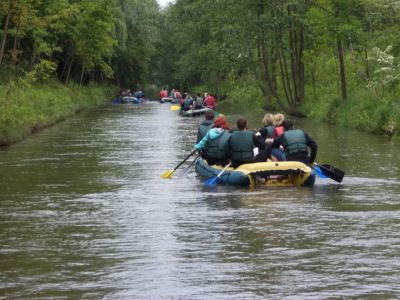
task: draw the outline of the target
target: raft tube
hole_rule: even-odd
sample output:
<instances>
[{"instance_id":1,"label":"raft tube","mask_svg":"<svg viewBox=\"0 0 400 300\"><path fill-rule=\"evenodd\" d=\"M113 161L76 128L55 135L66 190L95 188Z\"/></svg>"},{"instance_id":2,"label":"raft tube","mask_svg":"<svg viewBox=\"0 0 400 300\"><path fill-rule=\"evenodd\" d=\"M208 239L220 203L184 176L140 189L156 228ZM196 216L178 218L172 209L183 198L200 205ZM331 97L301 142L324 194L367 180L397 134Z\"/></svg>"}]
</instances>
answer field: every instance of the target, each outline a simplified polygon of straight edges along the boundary
<instances>
[{"instance_id":1,"label":"raft tube","mask_svg":"<svg viewBox=\"0 0 400 300\"><path fill-rule=\"evenodd\" d=\"M205 114L206 111L211 110L210 108L200 108L202 109L197 109L185 111L181 110L180 113L181 116L190 117L190 116L194 117L195 116L199 116Z\"/></svg>"},{"instance_id":2,"label":"raft tube","mask_svg":"<svg viewBox=\"0 0 400 300\"><path fill-rule=\"evenodd\" d=\"M135 97L131 97L128 96L124 97L123 97L121 101L121 103L141 103L141 100Z\"/></svg>"},{"instance_id":3,"label":"raft tube","mask_svg":"<svg viewBox=\"0 0 400 300\"><path fill-rule=\"evenodd\" d=\"M278 162L263 162L244 164L235 169L229 168L219 177L218 182L224 184L238 186L252 186L256 185L269 186L312 186L315 181L315 176L312 169L304 163L292 161L282 161ZM198 174L205 179L215 178L220 173L224 166L215 165L209 166L205 160L199 158L196 163L195 169Z\"/></svg>"}]
</instances>

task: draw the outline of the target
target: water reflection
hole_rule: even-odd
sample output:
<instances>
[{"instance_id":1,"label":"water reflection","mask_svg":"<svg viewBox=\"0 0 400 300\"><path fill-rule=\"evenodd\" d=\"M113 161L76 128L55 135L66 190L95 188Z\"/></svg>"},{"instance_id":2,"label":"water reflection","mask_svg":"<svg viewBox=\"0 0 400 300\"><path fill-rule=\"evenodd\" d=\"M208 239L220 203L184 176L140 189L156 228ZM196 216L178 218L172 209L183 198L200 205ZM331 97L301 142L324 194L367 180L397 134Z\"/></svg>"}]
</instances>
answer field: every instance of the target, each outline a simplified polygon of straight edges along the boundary
<instances>
[{"instance_id":1,"label":"water reflection","mask_svg":"<svg viewBox=\"0 0 400 300\"><path fill-rule=\"evenodd\" d=\"M318 178L314 188L281 187L248 189L222 186L212 189L205 187L193 171L183 176L183 168L177 170L171 180L160 179L160 174L175 167L192 149L200 118L180 118L167 104L149 103L145 105L108 106L96 111L83 113L0 152L0 237L2 244L0 251L0 298L169 299L253 299L396 298L399 292L398 257L400 207L399 160L396 154L396 141L386 142L384 138L303 121L298 121L320 144L319 162L337 166L347 172L342 184ZM263 111L248 114L252 128L258 127ZM237 114L227 114L233 125Z\"/></svg>"}]
</instances>

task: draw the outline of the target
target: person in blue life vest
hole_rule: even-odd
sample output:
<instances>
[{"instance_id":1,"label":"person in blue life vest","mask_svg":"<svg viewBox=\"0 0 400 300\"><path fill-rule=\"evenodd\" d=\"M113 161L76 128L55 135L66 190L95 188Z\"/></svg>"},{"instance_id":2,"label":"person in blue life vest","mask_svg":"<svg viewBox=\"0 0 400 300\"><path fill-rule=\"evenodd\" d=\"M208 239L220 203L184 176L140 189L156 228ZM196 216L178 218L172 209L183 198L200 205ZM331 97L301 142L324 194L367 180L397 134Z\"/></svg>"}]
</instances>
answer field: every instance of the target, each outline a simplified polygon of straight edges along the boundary
<instances>
[{"instance_id":1,"label":"person in blue life vest","mask_svg":"<svg viewBox=\"0 0 400 300\"><path fill-rule=\"evenodd\" d=\"M186 111L187 111L191 110L193 106L193 101L194 103L193 99L189 93L184 93L185 97L181 105L181 110Z\"/></svg>"},{"instance_id":2,"label":"person in blue life vest","mask_svg":"<svg viewBox=\"0 0 400 300\"><path fill-rule=\"evenodd\" d=\"M255 134L251 131L248 130L248 121L244 118L239 118L237 121L237 130L233 131L229 140L229 145L230 157L232 161L232 167L235 168L242 164L255 162L266 161L270 155L267 151L264 140L261 136ZM259 153L255 157L254 149L257 148Z\"/></svg>"},{"instance_id":3,"label":"person in blue life vest","mask_svg":"<svg viewBox=\"0 0 400 300\"><path fill-rule=\"evenodd\" d=\"M306 164L312 164L315 160L317 154L318 148L317 143L306 133L300 129L293 129L293 120L285 120L282 124L285 130L284 133L274 140L270 146L274 149L283 146L287 161L297 161L302 162ZM310 147L310 153L308 152Z\"/></svg>"},{"instance_id":4,"label":"person in blue life vest","mask_svg":"<svg viewBox=\"0 0 400 300\"><path fill-rule=\"evenodd\" d=\"M194 150L201 151L205 150L206 154L206 160L209 165L213 165L218 164L223 165L227 164L229 156L228 147L228 143L230 136L229 125L227 119L223 116L218 116L214 121L213 126L200 141L194 146Z\"/></svg>"}]
</instances>

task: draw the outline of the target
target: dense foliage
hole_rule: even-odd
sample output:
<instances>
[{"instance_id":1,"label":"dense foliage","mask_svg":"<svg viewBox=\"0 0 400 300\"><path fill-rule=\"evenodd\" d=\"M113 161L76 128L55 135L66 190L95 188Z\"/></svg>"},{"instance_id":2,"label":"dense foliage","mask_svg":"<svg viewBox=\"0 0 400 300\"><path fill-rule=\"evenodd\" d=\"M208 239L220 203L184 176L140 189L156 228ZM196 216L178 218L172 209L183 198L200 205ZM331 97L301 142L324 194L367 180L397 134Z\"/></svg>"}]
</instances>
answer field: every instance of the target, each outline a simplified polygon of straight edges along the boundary
<instances>
[{"instance_id":1,"label":"dense foliage","mask_svg":"<svg viewBox=\"0 0 400 300\"><path fill-rule=\"evenodd\" d=\"M53 76L61 82L86 85L90 82L104 83L111 82L122 88L137 89L148 83L194 91L210 91L234 101L283 111L293 115L310 117L378 132L393 129L400 120L399 82L400 60L400 42L399 36L400 0L251 0L242 1L226 0L177 0L165 9L160 9L156 0L0 0L0 78L3 82L5 102L13 98L13 87L32 84Z\"/></svg>"},{"instance_id":2,"label":"dense foliage","mask_svg":"<svg viewBox=\"0 0 400 300\"><path fill-rule=\"evenodd\" d=\"M156 0L7 0L0 0L0 18L2 22L0 46L0 67L7 66L19 75L26 70L30 71L38 64L45 60L55 66L55 74L58 79L64 82L72 80L79 83L86 83L90 81L105 82L106 79L113 79L117 84L124 85L145 82L149 74L149 61L155 49L154 45L158 38L158 27L157 22L160 11Z\"/></svg>"},{"instance_id":3,"label":"dense foliage","mask_svg":"<svg viewBox=\"0 0 400 300\"><path fill-rule=\"evenodd\" d=\"M166 11L162 35L168 37L162 50L165 60L159 72L162 79L182 88L205 87L219 95L227 94L230 100L257 104L261 102L266 109L278 109L294 115L307 115L321 119L374 131L388 131L400 118L399 85L400 41L399 37L400 2L388 0L250 0L244 1L222 0L179 0Z\"/></svg>"}]
</instances>

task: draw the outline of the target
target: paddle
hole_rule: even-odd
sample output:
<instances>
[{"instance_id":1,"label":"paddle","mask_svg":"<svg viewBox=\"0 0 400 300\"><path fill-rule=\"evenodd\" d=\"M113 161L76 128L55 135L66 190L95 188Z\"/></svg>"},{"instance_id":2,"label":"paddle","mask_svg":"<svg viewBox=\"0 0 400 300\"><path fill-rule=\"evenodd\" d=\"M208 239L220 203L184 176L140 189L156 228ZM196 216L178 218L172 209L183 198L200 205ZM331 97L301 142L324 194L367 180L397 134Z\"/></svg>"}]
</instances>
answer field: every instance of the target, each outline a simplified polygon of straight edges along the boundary
<instances>
[{"instance_id":1,"label":"paddle","mask_svg":"<svg viewBox=\"0 0 400 300\"><path fill-rule=\"evenodd\" d=\"M335 181L340 182L342 181L345 174L344 171L341 170L335 167L328 164L325 164L319 165L316 163L313 164L318 167L323 174L327 177L334 180Z\"/></svg>"},{"instance_id":2,"label":"paddle","mask_svg":"<svg viewBox=\"0 0 400 300\"><path fill-rule=\"evenodd\" d=\"M322 171L318 165L311 165L310 167L314 170L316 175L321 178L328 178Z\"/></svg>"},{"instance_id":3,"label":"paddle","mask_svg":"<svg viewBox=\"0 0 400 300\"><path fill-rule=\"evenodd\" d=\"M208 179L204 182L205 185L210 186L215 186L217 182L217 181L228 168L229 166L230 168L231 163L229 163L229 164L225 166L219 174L215 177Z\"/></svg>"},{"instance_id":4,"label":"paddle","mask_svg":"<svg viewBox=\"0 0 400 300\"><path fill-rule=\"evenodd\" d=\"M171 105L170 108L170 110L175 111L176 111L181 109L181 106L177 105Z\"/></svg>"},{"instance_id":5,"label":"paddle","mask_svg":"<svg viewBox=\"0 0 400 300\"><path fill-rule=\"evenodd\" d=\"M187 160L196 152L196 150L192 150L190 154L182 161L172 170L169 170L165 172L161 175L161 178L167 179L171 178L173 173Z\"/></svg>"},{"instance_id":6,"label":"paddle","mask_svg":"<svg viewBox=\"0 0 400 300\"><path fill-rule=\"evenodd\" d=\"M193 165L198 159L200 156L200 152L196 157L185 170L182 174L181 176L183 177L184 176L188 173L190 169Z\"/></svg>"}]
</instances>

